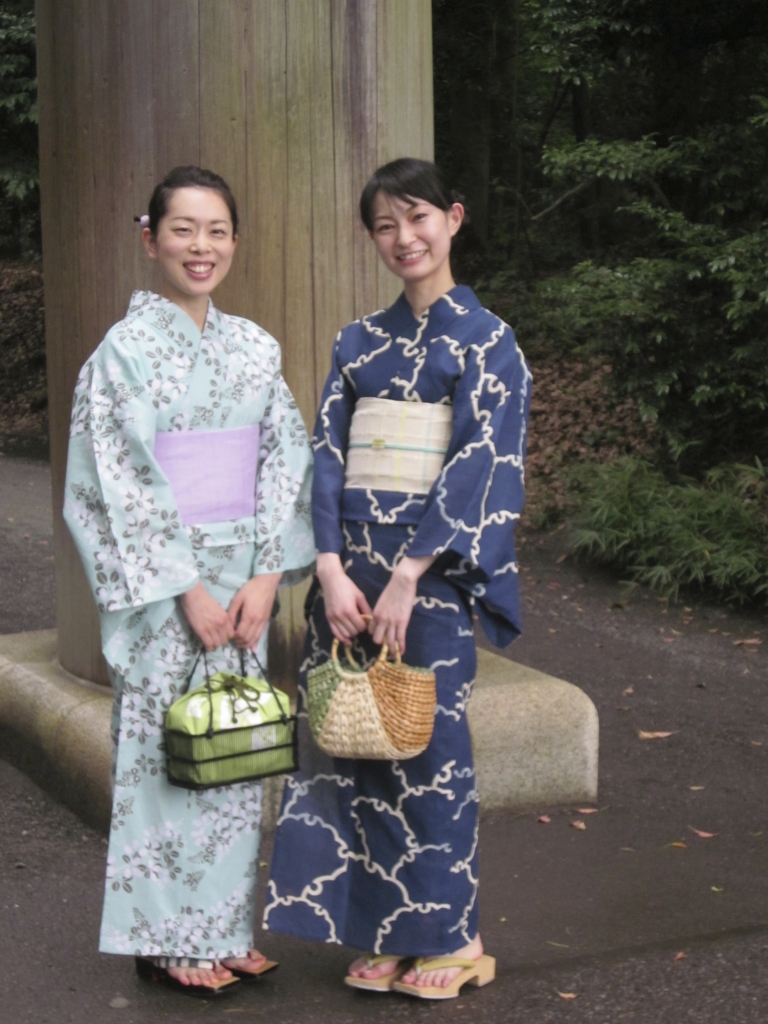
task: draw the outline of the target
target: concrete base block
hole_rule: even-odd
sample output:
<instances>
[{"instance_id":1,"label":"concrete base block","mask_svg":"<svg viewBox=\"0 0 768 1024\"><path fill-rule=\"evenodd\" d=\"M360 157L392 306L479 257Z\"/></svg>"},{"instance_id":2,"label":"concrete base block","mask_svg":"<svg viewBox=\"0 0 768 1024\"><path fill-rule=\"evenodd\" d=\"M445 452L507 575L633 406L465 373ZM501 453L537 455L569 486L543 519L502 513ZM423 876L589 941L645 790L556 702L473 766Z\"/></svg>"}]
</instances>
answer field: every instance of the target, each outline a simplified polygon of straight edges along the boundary
<instances>
[{"instance_id":1,"label":"concrete base block","mask_svg":"<svg viewBox=\"0 0 768 1024\"><path fill-rule=\"evenodd\" d=\"M479 648L477 677L468 715L474 750L478 792L482 810L500 807L519 808L580 802L594 802L597 798L599 725L596 707L583 691L573 685Z\"/></svg>"},{"instance_id":2,"label":"concrete base block","mask_svg":"<svg viewBox=\"0 0 768 1024\"><path fill-rule=\"evenodd\" d=\"M469 712L481 808L519 808L597 800L598 718L594 704L577 687L483 650L478 650L478 672ZM112 696L107 688L78 679L63 670L56 660L56 630L0 636L0 755L13 763L88 822L107 832L111 808L111 743L109 733ZM263 831L273 831L279 810L282 776L264 780Z\"/></svg>"},{"instance_id":3,"label":"concrete base block","mask_svg":"<svg viewBox=\"0 0 768 1024\"><path fill-rule=\"evenodd\" d=\"M111 767L111 742L109 732L112 696L109 689L76 678L64 670L56 661L56 630L0 636L0 754L23 771L91 824L105 832L109 826L111 807L110 777Z\"/></svg>"}]
</instances>

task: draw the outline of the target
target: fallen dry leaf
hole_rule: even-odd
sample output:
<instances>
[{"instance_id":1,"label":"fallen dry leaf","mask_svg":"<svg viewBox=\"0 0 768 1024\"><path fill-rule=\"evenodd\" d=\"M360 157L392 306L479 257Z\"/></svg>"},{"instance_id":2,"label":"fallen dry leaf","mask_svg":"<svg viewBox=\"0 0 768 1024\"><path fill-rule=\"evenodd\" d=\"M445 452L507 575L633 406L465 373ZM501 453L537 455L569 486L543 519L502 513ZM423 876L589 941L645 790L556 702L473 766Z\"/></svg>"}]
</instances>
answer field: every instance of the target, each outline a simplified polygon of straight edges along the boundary
<instances>
[{"instance_id":1,"label":"fallen dry leaf","mask_svg":"<svg viewBox=\"0 0 768 1024\"><path fill-rule=\"evenodd\" d=\"M696 834L700 838L705 839L712 838L718 835L718 833L712 833L704 831L699 830L691 826L688 826L690 830Z\"/></svg>"},{"instance_id":2,"label":"fallen dry leaf","mask_svg":"<svg viewBox=\"0 0 768 1024\"><path fill-rule=\"evenodd\" d=\"M575 820L570 823L570 826L578 830L586 830L586 825L583 821L579 820Z\"/></svg>"},{"instance_id":3,"label":"fallen dry leaf","mask_svg":"<svg viewBox=\"0 0 768 1024\"><path fill-rule=\"evenodd\" d=\"M663 641L667 643L671 643L675 642L675 638L673 637L665 638L664 636Z\"/></svg>"},{"instance_id":4,"label":"fallen dry leaf","mask_svg":"<svg viewBox=\"0 0 768 1024\"><path fill-rule=\"evenodd\" d=\"M712 891L716 893L720 893L724 891L724 889L719 887L713 886L712 885L711 890Z\"/></svg>"},{"instance_id":5,"label":"fallen dry leaf","mask_svg":"<svg viewBox=\"0 0 768 1024\"><path fill-rule=\"evenodd\" d=\"M761 644L762 640L755 638L751 638L749 639L743 639L734 641L733 644L735 646L756 646Z\"/></svg>"},{"instance_id":6,"label":"fallen dry leaf","mask_svg":"<svg viewBox=\"0 0 768 1024\"><path fill-rule=\"evenodd\" d=\"M586 815L597 813L599 809L595 808L575 808L576 813Z\"/></svg>"},{"instance_id":7,"label":"fallen dry leaf","mask_svg":"<svg viewBox=\"0 0 768 1024\"><path fill-rule=\"evenodd\" d=\"M578 994L571 992L563 992L556 990L558 995L561 999L568 1000L572 1000L576 998Z\"/></svg>"},{"instance_id":8,"label":"fallen dry leaf","mask_svg":"<svg viewBox=\"0 0 768 1024\"><path fill-rule=\"evenodd\" d=\"M750 741L751 745L757 746L759 747L763 745L761 741L756 741L752 740Z\"/></svg>"},{"instance_id":9,"label":"fallen dry leaf","mask_svg":"<svg viewBox=\"0 0 768 1024\"><path fill-rule=\"evenodd\" d=\"M622 691L624 696L631 695L635 692L633 686L631 686Z\"/></svg>"},{"instance_id":10,"label":"fallen dry leaf","mask_svg":"<svg viewBox=\"0 0 768 1024\"><path fill-rule=\"evenodd\" d=\"M569 948L568 944L565 944L550 940L546 940L546 944L548 944L554 947L561 948Z\"/></svg>"},{"instance_id":11,"label":"fallen dry leaf","mask_svg":"<svg viewBox=\"0 0 768 1024\"><path fill-rule=\"evenodd\" d=\"M638 735L641 740L664 739L676 734L676 731L670 732L651 732L639 730Z\"/></svg>"},{"instance_id":12,"label":"fallen dry leaf","mask_svg":"<svg viewBox=\"0 0 768 1024\"><path fill-rule=\"evenodd\" d=\"M628 847L621 847L620 850L624 852L637 852L634 848Z\"/></svg>"},{"instance_id":13,"label":"fallen dry leaf","mask_svg":"<svg viewBox=\"0 0 768 1024\"><path fill-rule=\"evenodd\" d=\"M691 786L688 788L692 791L701 791L705 789L705 787L703 786Z\"/></svg>"},{"instance_id":14,"label":"fallen dry leaf","mask_svg":"<svg viewBox=\"0 0 768 1024\"><path fill-rule=\"evenodd\" d=\"M668 844L668 846L680 849L687 849L685 842L681 841L676 841Z\"/></svg>"},{"instance_id":15,"label":"fallen dry leaf","mask_svg":"<svg viewBox=\"0 0 768 1024\"><path fill-rule=\"evenodd\" d=\"M548 824L551 822L551 818L547 815L543 814L536 819L537 823Z\"/></svg>"},{"instance_id":16,"label":"fallen dry leaf","mask_svg":"<svg viewBox=\"0 0 768 1024\"><path fill-rule=\"evenodd\" d=\"M673 962L677 962L688 957L687 956L683 951L677 953L673 959Z\"/></svg>"}]
</instances>

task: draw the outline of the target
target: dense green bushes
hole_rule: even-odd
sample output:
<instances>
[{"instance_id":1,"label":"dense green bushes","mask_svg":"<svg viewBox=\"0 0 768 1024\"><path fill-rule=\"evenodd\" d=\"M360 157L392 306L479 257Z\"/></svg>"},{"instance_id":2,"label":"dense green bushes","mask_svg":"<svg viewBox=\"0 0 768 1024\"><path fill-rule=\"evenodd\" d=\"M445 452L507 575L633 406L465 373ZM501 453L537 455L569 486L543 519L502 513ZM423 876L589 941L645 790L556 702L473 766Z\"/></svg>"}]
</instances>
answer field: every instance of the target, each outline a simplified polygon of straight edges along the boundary
<instances>
[{"instance_id":1,"label":"dense green bushes","mask_svg":"<svg viewBox=\"0 0 768 1024\"><path fill-rule=\"evenodd\" d=\"M636 457L626 457L602 467L592 463L581 470L580 481L584 491L581 505L573 520L572 549L628 571L634 581L643 583L668 596L676 596L681 587L705 588L728 600L740 603L750 600L768 603L768 471L759 461L754 467L735 465L709 471L703 482L685 479L673 484L647 461Z\"/></svg>"},{"instance_id":2,"label":"dense green bushes","mask_svg":"<svg viewBox=\"0 0 768 1024\"><path fill-rule=\"evenodd\" d=\"M33 13L17 13L18 4L4 4L0 9L0 255L14 258L36 256L40 251L40 230L35 29Z\"/></svg>"},{"instance_id":3,"label":"dense green bushes","mask_svg":"<svg viewBox=\"0 0 768 1024\"><path fill-rule=\"evenodd\" d=\"M609 267L585 260L566 277L550 280L540 288L542 328L590 353L599 354L611 361L616 389L636 400L644 416L657 422L670 456L686 470L705 468L728 458L768 457L768 226L731 238L722 228L688 223L681 215L637 203L630 209L655 227L654 254Z\"/></svg>"}]
</instances>

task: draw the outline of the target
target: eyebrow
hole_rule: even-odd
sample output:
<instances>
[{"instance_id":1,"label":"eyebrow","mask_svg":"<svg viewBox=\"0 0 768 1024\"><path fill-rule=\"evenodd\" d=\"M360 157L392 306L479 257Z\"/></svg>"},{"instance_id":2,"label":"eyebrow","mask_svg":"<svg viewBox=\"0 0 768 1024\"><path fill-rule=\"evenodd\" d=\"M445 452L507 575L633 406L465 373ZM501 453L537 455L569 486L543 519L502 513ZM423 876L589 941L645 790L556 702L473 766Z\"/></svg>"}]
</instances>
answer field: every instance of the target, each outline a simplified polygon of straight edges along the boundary
<instances>
[{"instance_id":1,"label":"eyebrow","mask_svg":"<svg viewBox=\"0 0 768 1024\"><path fill-rule=\"evenodd\" d=\"M184 215L176 215L170 218L173 220L177 220L186 221L191 223L195 223L195 218L183 216ZM225 224L229 222L225 219L217 219L207 222L210 224Z\"/></svg>"},{"instance_id":2,"label":"eyebrow","mask_svg":"<svg viewBox=\"0 0 768 1024\"><path fill-rule=\"evenodd\" d=\"M420 205L428 204L426 200L405 196L393 195L392 198L397 198L407 204L408 208L412 210ZM380 214L373 217L373 222L382 219L394 219L394 215L390 213L385 214Z\"/></svg>"}]
</instances>

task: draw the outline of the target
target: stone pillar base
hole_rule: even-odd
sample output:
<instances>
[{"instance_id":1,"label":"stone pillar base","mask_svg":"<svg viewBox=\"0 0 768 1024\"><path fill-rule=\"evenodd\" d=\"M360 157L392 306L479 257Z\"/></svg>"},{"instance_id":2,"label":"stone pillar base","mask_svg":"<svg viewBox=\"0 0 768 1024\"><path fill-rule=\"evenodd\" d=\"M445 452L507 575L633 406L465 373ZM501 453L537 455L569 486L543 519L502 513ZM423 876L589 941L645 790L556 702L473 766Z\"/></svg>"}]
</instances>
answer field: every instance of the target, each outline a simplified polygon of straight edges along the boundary
<instances>
[{"instance_id":1,"label":"stone pillar base","mask_svg":"<svg viewBox=\"0 0 768 1024\"><path fill-rule=\"evenodd\" d=\"M534 807L597 800L598 718L594 705L579 688L484 650L478 650L478 674L468 714L475 752L478 791L482 809ZM111 747L109 728L112 698L109 689L76 678L61 668L56 658L57 630L0 636L0 754L93 826L108 831L111 807L110 777ZM265 779L263 831L273 831L278 810L282 778Z\"/></svg>"}]
</instances>

